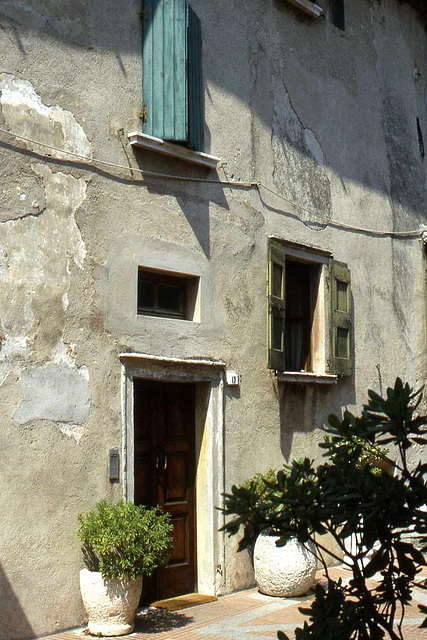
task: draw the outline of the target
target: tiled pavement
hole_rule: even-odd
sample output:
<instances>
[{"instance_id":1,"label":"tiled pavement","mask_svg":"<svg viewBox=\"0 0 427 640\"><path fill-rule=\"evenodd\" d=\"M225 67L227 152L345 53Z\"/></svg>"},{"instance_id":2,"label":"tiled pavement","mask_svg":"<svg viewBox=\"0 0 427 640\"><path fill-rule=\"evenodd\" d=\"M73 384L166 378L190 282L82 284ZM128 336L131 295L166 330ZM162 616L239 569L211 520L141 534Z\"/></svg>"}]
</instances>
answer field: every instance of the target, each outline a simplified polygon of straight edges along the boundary
<instances>
[{"instance_id":1,"label":"tiled pavement","mask_svg":"<svg viewBox=\"0 0 427 640\"><path fill-rule=\"evenodd\" d=\"M295 628L301 625L305 617L298 610L298 606L308 606L312 596L289 599L275 598L259 594L255 588L219 598L218 602L212 602L176 612L170 612L160 609L150 609L138 615L135 633L122 637L134 640L272 640L277 638L277 630L284 630L291 640L295 639ZM427 629L418 629L423 618L418 609L417 604L427 604L427 591L415 588L413 592L413 605L407 608L403 626L405 640L418 640L427 639ZM42 640L88 640L93 637L83 630L52 635ZM344 581L349 579L349 572L337 568L330 571L335 577L342 576ZM317 580L324 581L320 572Z\"/></svg>"}]
</instances>

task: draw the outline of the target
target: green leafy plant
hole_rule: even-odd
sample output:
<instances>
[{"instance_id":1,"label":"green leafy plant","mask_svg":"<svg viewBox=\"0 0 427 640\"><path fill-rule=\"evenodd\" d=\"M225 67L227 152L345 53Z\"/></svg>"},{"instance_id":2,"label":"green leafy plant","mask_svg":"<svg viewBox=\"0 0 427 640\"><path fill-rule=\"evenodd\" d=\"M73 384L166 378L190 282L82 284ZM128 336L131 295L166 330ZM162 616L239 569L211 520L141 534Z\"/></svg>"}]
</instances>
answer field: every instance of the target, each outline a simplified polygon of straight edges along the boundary
<instances>
[{"instance_id":1,"label":"green leafy plant","mask_svg":"<svg viewBox=\"0 0 427 640\"><path fill-rule=\"evenodd\" d=\"M158 508L150 508L122 502L110 503L104 500L96 505L94 510L78 516L79 527L78 537L82 543L82 550L85 564L89 570L101 572L104 577L121 579L125 578L132 579L140 575L150 575L158 566L168 561L171 545L171 532L173 527L170 523L170 515L161 513Z\"/></svg>"},{"instance_id":2,"label":"green leafy plant","mask_svg":"<svg viewBox=\"0 0 427 640\"><path fill-rule=\"evenodd\" d=\"M318 446L328 448L331 461L338 462L338 458L349 465L354 465L359 468L367 464L371 466L372 473L379 476L383 470L392 469L394 464L387 456L389 452L388 448L375 446L372 442L364 437L352 434L338 440L334 440L327 434L324 439L324 443Z\"/></svg>"},{"instance_id":3,"label":"green leafy plant","mask_svg":"<svg viewBox=\"0 0 427 640\"><path fill-rule=\"evenodd\" d=\"M237 533L239 520L244 523L249 514L254 523L267 521L280 535L279 545L285 544L290 536L296 536L301 543L313 542L327 579L327 588L317 584L314 599L310 607L300 609L310 620L295 632L297 640L403 640L402 626L405 609L410 600L415 577L421 565L426 565L423 554L427 547L427 514L423 508L427 504L426 465L420 462L410 469L407 454L413 444L427 444L427 417L417 413L421 400L421 391L415 391L397 377L394 387L388 389L385 399L373 391L368 392L369 400L358 418L346 410L342 419L331 414L326 430L329 437L322 445L329 459L327 463L314 467L310 460L294 461L287 472L279 471L274 481L267 484L274 509L266 517L264 508L253 508L244 491L235 487L226 499L226 513L230 511L230 495L239 509L238 516L224 527L231 534ZM325 553L334 554L324 547L320 535L330 533L345 559L344 563L352 574L348 584L331 578L325 560ZM371 462L361 463L359 447L377 451L379 457L387 459L384 453L384 445L392 445L397 454L395 475L375 471ZM252 543L251 532L244 527L238 549L243 549ZM421 550L415 543L414 531L426 544ZM356 546L349 551L348 538L353 535ZM369 581L374 575L378 584L374 589ZM279 632L279 640L286 640L286 633ZM336 554L335 559L341 563L343 558ZM427 614L427 607L420 606L422 611Z\"/></svg>"},{"instance_id":4,"label":"green leafy plant","mask_svg":"<svg viewBox=\"0 0 427 640\"><path fill-rule=\"evenodd\" d=\"M269 530L275 533L271 523L272 514L277 508L277 504L273 502L274 484L276 477L276 469L271 468L265 473L257 473L240 485L232 487L232 494L224 494L225 499L224 506L220 510L226 515L234 515L233 519L227 522L221 529L232 535L236 534L242 525L244 529L243 540L239 542L239 551L250 546L252 547L261 531Z\"/></svg>"}]
</instances>

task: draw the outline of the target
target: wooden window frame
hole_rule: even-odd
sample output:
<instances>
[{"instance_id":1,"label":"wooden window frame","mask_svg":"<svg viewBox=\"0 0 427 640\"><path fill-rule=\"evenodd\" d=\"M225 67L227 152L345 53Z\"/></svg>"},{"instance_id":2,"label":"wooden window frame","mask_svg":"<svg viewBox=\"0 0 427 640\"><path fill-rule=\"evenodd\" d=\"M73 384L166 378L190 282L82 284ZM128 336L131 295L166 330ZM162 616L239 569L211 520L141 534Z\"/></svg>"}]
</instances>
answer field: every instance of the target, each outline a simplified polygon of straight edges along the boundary
<instances>
[{"instance_id":1,"label":"wooden window frame","mask_svg":"<svg viewBox=\"0 0 427 640\"><path fill-rule=\"evenodd\" d=\"M196 276L191 276L187 274L178 274L174 272L168 272L139 266L138 272L137 315L159 317L183 320L193 320L194 304L190 304L193 299L195 300L195 296L199 278ZM175 311L171 309L164 308L159 306L159 286L171 286L179 289L179 310ZM139 285L142 281L149 282L154 285L154 306L147 306L140 303Z\"/></svg>"},{"instance_id":2,"label":"wooden window frame","mask_svg":"<svg viewBox=\"0 0 427 640\"><path fill-rule=\"evenodd\" d=\"M352 303L350 270L346 264L333 260L332 253L288 242L275 238L270 238L268 242L268 271L267 286L268 308L268 368L276 370L281 380L288 378L290 382L316 382L320 375L323 381L334 382L338 376L348 376L352 374L353 351L351 325L352 327ZM307 321L310 326L304 337L303 353L308 353L301 371L287 370L286 365L289 361L286 355L286 320L283 325L282 350L274 349L272 337L273 319L278 308L286 319L287 296L286 285L279 301L272 296L273 284L273 266L275 262L282 265L286 284L286 266L296 262L307 265L306 282L309 282L310 316ZM337 336L344 328L347 333L347 357L343 357L337 350ZM347 287L346 311L340 308L340 299L342 304L342 297L338 298L339 283L345 283Z\"/></svg>"}]
</instances>

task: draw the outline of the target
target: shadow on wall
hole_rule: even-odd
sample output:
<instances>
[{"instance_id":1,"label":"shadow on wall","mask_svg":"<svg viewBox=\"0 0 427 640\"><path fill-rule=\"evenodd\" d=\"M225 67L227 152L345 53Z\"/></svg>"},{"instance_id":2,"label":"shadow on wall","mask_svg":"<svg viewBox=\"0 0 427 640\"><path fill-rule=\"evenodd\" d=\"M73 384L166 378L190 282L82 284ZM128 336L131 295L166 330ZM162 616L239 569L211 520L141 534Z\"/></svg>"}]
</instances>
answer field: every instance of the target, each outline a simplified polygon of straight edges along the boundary
<instances>
[{"instance_id":1,"label":"shadow on wall","mask_svg":"<svg viewBox=\"0 0 427 640\"><path fill-rule=\"evenodd\" d=\"M223 188L205 183L175 181L174 185L173 194L179 207L184 215L207 259L210 259L210 220L209 213L210 203L213 203L225 210L229 209ZM155 153L144 150L143 154L136 150L134 156L140 169L163 174L182 175L204 179L219 180L218 174L199 167L192 166L182 160L167 158ZM144 185L150 194L171 196L170 181L146 176L144 180Z\"/></svg>"},{"instance_id":2,"label":"shadow on wall","mask_svg":"<svg viewBox=\"0 0 427 640\"><path fill-rule=\"evenodd\" d=\"M287 462L290 462L290 456L293 445L293 436L296 432L309 434L326 423L329 414L334 413L341 417L343 406L354 404L355 400L354 373L347 381L339 380L337 385L329 386L310 384L305 385L295 384L279 384L280 430L280 445L282 454Z\"/></svg>"},{"instance_id":3,"label":"shadow on wall","mask_svg":"<svg viewBox=\"0 0 427 640\"><path fill-rule=\"evenodd\" d=\"M26 640L35 636L34 631L26 617L19 601L3 569L0 564L0 631L2 640Z\"/></svg>"}]
</instances>

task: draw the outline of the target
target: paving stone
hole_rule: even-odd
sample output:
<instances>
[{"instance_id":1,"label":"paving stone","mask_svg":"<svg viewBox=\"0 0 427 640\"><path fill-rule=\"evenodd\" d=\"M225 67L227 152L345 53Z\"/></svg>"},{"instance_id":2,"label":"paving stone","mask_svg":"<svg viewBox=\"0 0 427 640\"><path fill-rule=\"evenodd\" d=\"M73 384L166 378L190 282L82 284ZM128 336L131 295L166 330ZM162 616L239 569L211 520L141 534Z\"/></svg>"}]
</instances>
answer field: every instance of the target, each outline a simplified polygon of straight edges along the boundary
<instances>
[{"instance_id":1,"label":"paving stone","mask_svg":"<svg viewBox=\"0 0 427 640\"><path fill-rule=\"evenodd\" d=\"M270 597L259 593L255 588L244 591L219 598L217 602L203 604L181 611L171 612L160 609L149 609L138 615L135 632L122 638L132 640L271 640L277 639L277 630L284 630L291 640L295 640L295 628L303 623L305 618L297 608L301 606L308 607L314 595L291 599ZM414 589L412 604L405 611L403 630L405 640L420 640L427 637L427 629L418 629L424 618L418 608L418 604L427 604L427 592L418 586ZM95 637L82 630L74 632L60 633L40 640L89 640ZM350 573L342 568L332 568L331 575L334 579L341 577L345 580L350 579ZM423 569L417 580L420 585L427 576L427 569ZM325 585L325 579L320 572L317 577L318 581ZM373 579L371 584L374 589L376 583Z\"/></svg>"}]
</instances>

